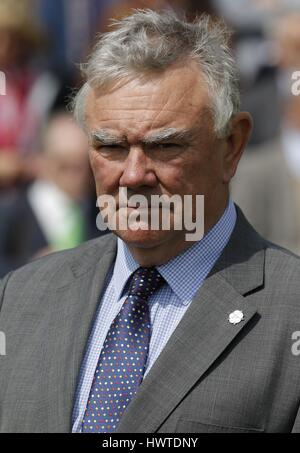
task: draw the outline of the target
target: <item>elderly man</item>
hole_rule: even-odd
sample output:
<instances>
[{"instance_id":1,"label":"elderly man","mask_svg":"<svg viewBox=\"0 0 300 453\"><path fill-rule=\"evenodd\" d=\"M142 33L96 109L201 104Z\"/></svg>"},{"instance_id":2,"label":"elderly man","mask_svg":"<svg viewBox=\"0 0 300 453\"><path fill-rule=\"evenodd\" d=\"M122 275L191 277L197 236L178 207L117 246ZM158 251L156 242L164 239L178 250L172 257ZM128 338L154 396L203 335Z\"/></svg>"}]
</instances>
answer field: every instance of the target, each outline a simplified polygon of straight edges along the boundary
<instances>
[{"instance_id":1,"label":"elderly man","mask_svg":"<svg viewBox=\"0 0 300 453\"><path fill-rule=\"evenodd\" d=\"M297 343L300 325L299 284L300 267L298 258L262 239L251 227L241 212L230 200L228 187L250 133L251 119L247 113L240 112L235 65L228 47L228 33L221 24L213 24L205 15L191 25L168 13L138 11L116 24L115 28L100 39L85 69L87 80L75 101L75 113L90 138L90 158L99 197L110 196L116 203L114 234L89 242L71 251L51 255L10 274L2 281L0 330L6 335L6 355L0 359L1 432L159 432L282 432L299 431L300 366ZM151 229L149 219L120 228L120 222L137 214L162 215L163 208L120 202L120 189L126 189L129 196L144 196L148 202L154 195L175 196L204 196L204 237L200 240L187 240L185 228L175 228L176 209L169 209L170 228ZM193 219L199 214L194 203L189 211Z\"/></svg>"}]
</instances>

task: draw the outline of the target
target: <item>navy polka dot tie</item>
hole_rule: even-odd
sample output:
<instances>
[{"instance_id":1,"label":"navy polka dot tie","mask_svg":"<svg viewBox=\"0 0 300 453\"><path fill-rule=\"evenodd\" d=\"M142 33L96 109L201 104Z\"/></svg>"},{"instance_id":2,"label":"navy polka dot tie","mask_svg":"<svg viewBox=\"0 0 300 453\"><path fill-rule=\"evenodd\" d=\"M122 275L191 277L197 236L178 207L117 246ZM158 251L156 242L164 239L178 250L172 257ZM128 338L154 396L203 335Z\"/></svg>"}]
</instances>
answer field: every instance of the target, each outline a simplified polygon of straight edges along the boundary
<instances>
[{"instance_id":1,"label":"navy polka dot tie","mask_svg":"<svg viewBox=\"0 0 300 453\"><path fill-rule=\"evenodd\" d=\"M128 405L136 393L143 378L148 352L151 332L150 317L148 299L163 282L163 278L154 267L151 268L140 268L133 274L128 295L119 313L111 325L103 346L96 369L87 405L82 424L82 432L96 433L94 432L110 433L115 431L120 420Z\"/></svg>"}]
</instances>

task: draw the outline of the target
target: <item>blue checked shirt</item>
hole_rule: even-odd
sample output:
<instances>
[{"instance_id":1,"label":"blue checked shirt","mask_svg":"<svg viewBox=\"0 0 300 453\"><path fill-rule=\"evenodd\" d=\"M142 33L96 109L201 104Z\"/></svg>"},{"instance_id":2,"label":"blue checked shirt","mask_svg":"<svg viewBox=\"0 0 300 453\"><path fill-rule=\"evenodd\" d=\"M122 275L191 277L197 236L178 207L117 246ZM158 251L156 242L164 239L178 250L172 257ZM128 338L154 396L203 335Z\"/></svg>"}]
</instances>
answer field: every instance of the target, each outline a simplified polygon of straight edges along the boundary
<instances>
[{"instance_id":1,"label":"blue checked shirt","mask_svg":"<svg viewBox=\"0 0 300 453\"><path fill-rule=\"evenodd\" d=\"M168 340L185 313L195 294L201 286L228 242L236 222L236 208L231 200L218 223L199 241L194 244L188 249L165 264L157 267L166 282L161 288L154 293L149 300L152 330L145 376L146 376L166 344ZM118 246L116 260L108 276L87 346L81 369L75 398L73 414L73 432L81 432L81 426L100 352L111 324L121 308L127 296L128 287L127 283L129 278L139 265L133 258L124 242L118 238Z\"/></svg>"}]
</instances>

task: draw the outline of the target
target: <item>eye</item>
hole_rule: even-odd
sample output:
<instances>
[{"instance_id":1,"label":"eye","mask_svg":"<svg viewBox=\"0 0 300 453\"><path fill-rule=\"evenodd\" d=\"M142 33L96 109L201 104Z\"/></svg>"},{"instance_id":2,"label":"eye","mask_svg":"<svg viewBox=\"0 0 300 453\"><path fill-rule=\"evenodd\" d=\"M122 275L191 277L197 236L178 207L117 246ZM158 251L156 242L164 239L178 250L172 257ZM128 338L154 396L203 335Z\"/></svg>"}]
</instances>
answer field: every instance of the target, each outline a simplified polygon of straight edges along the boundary
<instances>
[{"instance_id":1,"label":"eye","mask_svg":"<svg viewBox=\"0 0 300 453\"><path fill-rule=\"evenodd\" d=\"M124 146L115 144L116 145L105 145L99 144L94 147L96 151L97 151L102 154L107 155L111 154L112 155L124 152L126 149Z\"/></svg>"},{"instance_id":2,"label":"eye","mask_svg":"<svg viewBox=\"0 0 300 453\"><path fill-rule=\"evenodd\" d=\"M169 161L169 160L178 158L182 154L184 150L184 146L182 144L173 142L162 142L158 143L154 143L149 146L148 151L150 156L154 159L156 159L162 161Z\"/></svg>"},{"instance_id":3,"label":"eye","mask_svg":"<svg viewBox=\"0 0 300 453\"><path fill-rule=\"evenodd\" d=\"M151 150L151 152L155 154L158 153L163 155L164 154L169 153L167 154L173 153L177 153L181 152L182 147L180 144L171 142L164 142L160 143L156 143L149 146L149 150Z\"/></svg>"},{"instance_id":4,"label":"eye","mask_svg":"<svg viewBox=\"0 0 300 453\"><path fill-rule=\"evenodd\" d=\"M180 147L180 145L175 143L161 143L157 145L159 146L159 147L163 149L167 149L178 148Z\"/></svg>"},{"instance_id":5,"label":"eye","mask_svg":"<svg viewBox=\"0 0 300 453\"><path fill-rule=\"evenodd\" d=\"M96 147L97 149L112 150L112 151L114 150L118 150L124 148L120 145L101 145L101 144Z\"/></svg>"},{"instance_id":6,"label":"eye","mask_svg":"<svg viewBox=\"0 0 300 453\"><path fill-rule=\"evenodd\" d=\"M107 145L97 142L99 143L95 143L92 147L93 150L99 158L101 158L112 161L122 161L127 158L126 157L128 153L128 151L127 147L121 144L107 144Z\"/></svg>"}]
</instances>

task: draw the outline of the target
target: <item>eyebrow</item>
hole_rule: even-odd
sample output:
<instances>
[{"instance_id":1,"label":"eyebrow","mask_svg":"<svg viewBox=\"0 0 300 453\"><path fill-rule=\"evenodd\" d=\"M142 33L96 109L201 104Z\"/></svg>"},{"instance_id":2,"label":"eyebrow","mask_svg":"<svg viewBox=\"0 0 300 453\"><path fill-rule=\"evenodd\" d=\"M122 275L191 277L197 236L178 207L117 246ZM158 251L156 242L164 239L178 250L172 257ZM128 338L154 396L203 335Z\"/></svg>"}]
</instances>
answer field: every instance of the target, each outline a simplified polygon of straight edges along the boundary
<instances>
[{"instance_id":1,"label":"eyebrow","mask_svg":"<svg viewBox=\"0 0 300 453\"><path fill-rule=\"evenodd\" d=\"M138 142L147 146L156 144L168 141L178 141L188 143L193 139L195 135L195 131L185 129L167 128L150 134L144 137ZM127 139L111 133L104 129L100 129L91 133L90 138L93 144L101 143L104 146L121 145L123 146L128 145Z\"/></svg>"},{"instance_id":2,"label":"eyebrow","mask_svg":"<svg viewBox=\"0 0 300 453\"><path fill-rule=\"evenodd\" d=\"M100 144L108 146L111 145L123 145L127 143L127 142L124 137L120 137L107 131L108 130L100 129L102 130L95 131L91 133L89 137L93 144L102 143Z\"/></svg>"},{"instance_id":3,"label":"eyebrow","mask_svg":"<svg viewBox=\"0 0 300 453\"><path fill-rule=\"evenodd\" d=\"M164 129L157 132L149 135L145 137L144 138L142 142L147 145L150 145L163 142L170 141L174 141L187 142L191 141L194 136L194 132L191 130L171 128L167 128L169 129Z\"/></svg>"}]
</instances>

